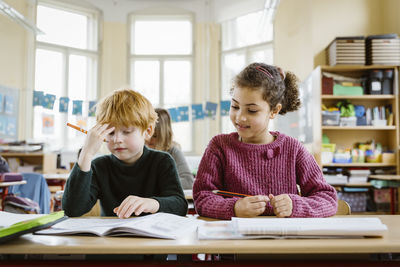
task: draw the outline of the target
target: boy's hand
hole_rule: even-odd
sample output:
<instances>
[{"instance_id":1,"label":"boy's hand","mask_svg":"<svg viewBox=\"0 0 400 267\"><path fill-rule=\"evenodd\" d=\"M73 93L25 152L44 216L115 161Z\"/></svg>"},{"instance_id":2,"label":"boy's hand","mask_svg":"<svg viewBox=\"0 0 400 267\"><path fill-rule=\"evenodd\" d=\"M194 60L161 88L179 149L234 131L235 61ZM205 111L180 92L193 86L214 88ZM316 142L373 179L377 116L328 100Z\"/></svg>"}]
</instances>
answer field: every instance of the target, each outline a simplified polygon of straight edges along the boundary
<instances>
[{"instance_id":1,"label":"boy's hand","mask_svg":"<svg viewBox=\"0 0 400 267\"><path fill-rule=\"evenodd\" d=\"M144 212L149 213L156 213L159 209L160 206L158 201L154 199L148 198L143 198L135 196L128 196L120 205L120 206L113 209L114 213L116 213L119 218L126 218L130 217L133 213L137 216Z\"/></svg>"},{"instance_id":2,"label":"boy's hand","mask_svg":"<svg viewBox=\"0 0 400 267\"><path fill-rule=\"evenodd\" d=\"M278 217L287 217L291 216L293 207L291 198L290 198L288 194L283 194L275 196L271 194L269 194L269 198L274 211L274 214Z\"/></svg>"},{"instance_id":3,"label":"boy's hand","mask_svg":"<svg viewBox=\"0 0 400 267\"><path fill-rule=\"evenodd\" d=\"M108 128L110 124L106 124L102 125L96 124L93 128L88 131L86 140L85 141L81 154L84 152L89 155L94 156L98 151L103 143L106 139L108 135L109 134L115 130L115 127L112 127Z\"/></svg>"},{"instance_id":4,"label":"boy's hand","mask_svg":"<svg viewBox=\"0 0 400 267\"><path fill-rule=\"evenodd\" d=\"M257 216L261 214L265 211L266 206L269 199L267 196L259 195L255 196L251 196L243 198L240 199L236 201L234 208L235 216L240 217L252 217Z\"/></svg>"},{"instance_id":5,"label":"boy's hand","mask_svg":"<svg viewBox=\"0 0 400 267\"><path fill-rule=\"evenodd\" d=\"M107 124L102 125L96 124L93 128L88 131L86 139L81 151L80 155L78 159L78 165L82 171L89 171L91 162L92 159L99 150L102 144L106 138L108 134L114 131L115 127L111 127Z\"/></svg>"}]
</instances>

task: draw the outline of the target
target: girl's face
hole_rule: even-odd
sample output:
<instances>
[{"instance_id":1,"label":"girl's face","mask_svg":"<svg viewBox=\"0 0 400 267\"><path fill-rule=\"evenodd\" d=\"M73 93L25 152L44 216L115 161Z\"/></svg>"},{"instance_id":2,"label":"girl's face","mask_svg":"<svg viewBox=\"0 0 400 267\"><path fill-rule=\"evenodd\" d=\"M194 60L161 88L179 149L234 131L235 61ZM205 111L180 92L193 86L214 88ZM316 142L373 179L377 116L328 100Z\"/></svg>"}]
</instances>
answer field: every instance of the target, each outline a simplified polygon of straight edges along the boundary
<instances>
[{"instance_id":1,"label":"girl's face","mask_svg":"<svg viewBox=\"0 0 400 267\"><path fill-rule=\"evenodd\" d=\"M132 126L131 127L125 128L126 127L117 128L107 136L107 146L111 153L117 157L120 160L128 164L136 162L141 156L143 153L143 148L145 139L149 133L147 131L143 131L139 128Z\"/></svg>"},{"instance_id":2,"label":"girl's face","mask_svg":"<svg viewBox=\"0 0 400 267\"><path fill-rule=\"evenodd\" d=\"M145 142L147 146L153 149L155 149L157 142L157 137L155 133L151 136L152 137L146 138Z\"/></svg>"},{"instance_id":3,"label":"girl's face","mask_svg":"<svg viewBox=\"0 0 400 267\"><path fill-rule=\"evenodd\" d=\"M273 119L279 112L281 107L280 103L275 110L271 111L270 106L262 97L262 93L261 90L251 90L253 89L235 87L233 91L230 112L230 119L237 130L242 142L257 144L263 144L268 143L269 137L268 127L270 119Z\"/></svg>"}]
</instances>

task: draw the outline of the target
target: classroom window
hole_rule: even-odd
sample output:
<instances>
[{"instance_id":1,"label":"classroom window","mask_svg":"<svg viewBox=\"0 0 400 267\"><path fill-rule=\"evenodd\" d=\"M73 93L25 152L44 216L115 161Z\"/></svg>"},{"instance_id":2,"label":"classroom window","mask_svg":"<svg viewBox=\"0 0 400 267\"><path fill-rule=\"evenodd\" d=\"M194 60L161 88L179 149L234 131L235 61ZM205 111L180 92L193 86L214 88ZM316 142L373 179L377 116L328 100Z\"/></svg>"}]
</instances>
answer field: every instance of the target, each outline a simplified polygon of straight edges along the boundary
<instances>
[{"instance_id":1,"label":"classroom window","mask_svg":"<svg viewBox=\"0 0 400 267\"><path fill-rule=\"evenodd\" d=\"M130 81L132 88L138 91L151 101L154 107L173 108L184 106L191 106L192 102L193 78L193 26L192 17L188 15L141 15L135 14L130 17L131 25L130 31L131 35L130 40ZM172 124L174 134L174 138L181 146L183 151L188 152L193 150L192 138L193 132L193 126L191 120L183 122L176 122Z\"/></svg>"},{"instance_id":2,"label":"classroom window","mask_svg":"<svg viewBox=\"0 0 400 267\"><path fill-rule=\"evenodd\" d=\"M273 64L273 25L266 9L262 11L253 13L230 20L222 23L221 28L222 41L221 44L222 48L221 59L221 100L231 100L230 91L234 76L238 74L244 67L253 62L263 62L269 64ZM221 133L227 133L236 131L231 122L229 116L223 116L221 119ZM274 126L270 124L270 130Z\"/></svg>"},{"instance_id":3,"label":"classroom window","mask_svg":"<svg viewBox=\"0 0 400 267\"><path fill-rule=\"evenodd\" d=\"M52 149L77 150L82 146L85 136L78 132L66 127L67 121L89 129L95 122L94 117L88 117L88 110L89 102L97 99L98 52L97 48L98 18L96 11L90 10L75 6L62 5L58 6L56 2L48 1L39 1L37 8L37 26L44 31L45 35L37 35L36 42L35 69L35 91L42 91L46 94L52 94L56 97L53 109L48 109L38 105L33 108L33 138L37 141L41 141L50 144ZM68 113L62 113L59 110L60 97L69 97ZM74 100L82 100L82 115L72 115L73 108L72 104Z\"/></svg>"}]
</instances>

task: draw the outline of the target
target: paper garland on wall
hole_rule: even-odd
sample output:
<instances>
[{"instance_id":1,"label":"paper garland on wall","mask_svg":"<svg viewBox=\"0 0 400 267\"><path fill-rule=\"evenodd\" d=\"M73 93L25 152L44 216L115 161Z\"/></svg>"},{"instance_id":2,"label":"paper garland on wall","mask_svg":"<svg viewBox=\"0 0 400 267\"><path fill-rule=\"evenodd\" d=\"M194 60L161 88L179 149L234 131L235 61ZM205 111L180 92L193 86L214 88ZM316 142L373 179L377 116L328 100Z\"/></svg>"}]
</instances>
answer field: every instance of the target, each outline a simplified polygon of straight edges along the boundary
<instances>
[{"instance_id":1,"label":"paper garland on wall","mask_svg":"<svg viewBox=\"0 0 400 267\"><path fill-rule=\"evenodd\" d=\"M169 114L170 112L172 122L184 122L190 120L190 113L192 121L208 118L215 119L218 107L218 103L208 101L204 104L193 104L189 106L183 106L168 108ZM56 100L56 96L52 94L46 94L42 91L33 91L33 106L41 106L44 108L52 110ZM97 101L72 100L72 107L71 114L81 116L83 115L83 103L88 103L88 112L87 116L94 118ZM66 97L59 97L59 113L68 113L69 111L70 98ZM227 101L220 101L219 105L220 107L220 116L229 116L230 102L228 99ZM5 101L6 105L14 102L10 100L9 101ZM0 103L2 97L0 94ZM0 109L3 109L2 105ZM0 126L0 132L1 130L1 124Z\"/></svg>"}]
</instances>

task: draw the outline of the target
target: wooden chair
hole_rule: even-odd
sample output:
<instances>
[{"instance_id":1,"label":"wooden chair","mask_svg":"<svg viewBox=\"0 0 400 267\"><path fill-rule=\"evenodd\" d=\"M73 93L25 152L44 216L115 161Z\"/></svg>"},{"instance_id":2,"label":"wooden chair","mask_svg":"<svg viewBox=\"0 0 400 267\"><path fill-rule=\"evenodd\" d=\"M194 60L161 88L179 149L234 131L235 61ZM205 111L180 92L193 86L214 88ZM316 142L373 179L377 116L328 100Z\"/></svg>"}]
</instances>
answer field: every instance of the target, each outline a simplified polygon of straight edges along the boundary
<instances>
[{"instance_id":1,"label":"wooden chair","mask_svg":"<svg viewBox=\"0 0 400 267\"><path fill-rule=\"evenodd\" d=\"M81 216L92 216L99 217L101 214L100 202L98 199L96 203L90 211L83 215Z\"/></svg>"},{"instance_id":2,"label":"wooden chair","mask_svg":"<svg viewBox=\"0 0 400 267\"><path fill-rule=\"evenodd\" d=\"M338 199L338 206L337 210L336 215L351 215L351 208L349 204L345 201L340 199Z\"/></svg>"}]
</instances>

